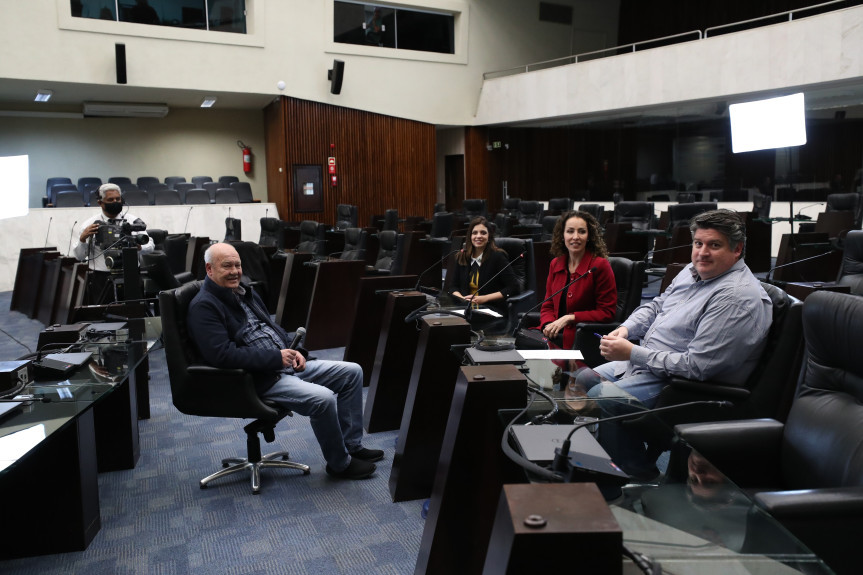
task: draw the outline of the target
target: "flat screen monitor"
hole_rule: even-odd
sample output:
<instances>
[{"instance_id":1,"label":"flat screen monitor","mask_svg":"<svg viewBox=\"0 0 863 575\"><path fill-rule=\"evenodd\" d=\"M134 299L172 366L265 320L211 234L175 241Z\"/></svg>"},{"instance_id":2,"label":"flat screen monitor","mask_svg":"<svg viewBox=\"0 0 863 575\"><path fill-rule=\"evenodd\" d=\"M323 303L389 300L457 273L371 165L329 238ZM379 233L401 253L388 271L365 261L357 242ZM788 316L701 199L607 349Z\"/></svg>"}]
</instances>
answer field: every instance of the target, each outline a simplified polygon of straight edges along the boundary
<instances>
[{"instance_id":1,"label":"flat screen monitor","mask_svg":"<svg viewBox=\"0 0 863 575\"><path fill-rule=\"evenodd\" d=\"M803 92L787 96L729 105L732 141L732 149L734 153L798 146L806 143L804 96Z\"/></svg>"}]
</instances>

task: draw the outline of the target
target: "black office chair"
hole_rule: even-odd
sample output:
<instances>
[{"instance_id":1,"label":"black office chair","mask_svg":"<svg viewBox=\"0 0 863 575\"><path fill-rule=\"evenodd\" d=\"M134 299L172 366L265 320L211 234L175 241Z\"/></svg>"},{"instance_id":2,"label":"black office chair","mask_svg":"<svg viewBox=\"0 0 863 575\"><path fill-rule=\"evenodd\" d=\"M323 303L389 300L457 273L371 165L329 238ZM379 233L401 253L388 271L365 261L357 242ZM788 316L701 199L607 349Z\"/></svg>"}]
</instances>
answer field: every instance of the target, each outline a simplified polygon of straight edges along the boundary
<instances>
[{"instance_id":1,"label":"black office chair","mask_svg":"<svg viewBox=\"0 0 863 575\"><path fill-rule=\"evenodd\" d=\"M753 212L758 219L766 219L770 217L770 209L772 201L772 197L760 194L755 194L753 197Z\"/></svg>"},{"instance_id":2,"label":"black office chair","mask_svg":"<svg viewBox=\"0 0 863 575\"><path fill-rule=\"evenodd\" d=\"M344 246L339 258L341 260L352 261L365 259L366 240L367 232L360 228L352 227L344 230Z\"/></svg>"},{"instance_id":3,"label":"black office chair","mask_svg":"<svg viewBox=\"0 0 863 575\"><path fill-rule=\"evenodd\" d=\"M849 286L850 293L863 297L863 230L853 230L848 232L844 241L843 258L836 283L840 285Z\"/></svg>"},{"instance_id":4,"label":"black office chair","mask_svg":"<svg viewBox=\"0 0 863 575\"><path fill-rule=\"evenodd\" d=\"M73 184L72 180L67 177L51 177L46 179L46 192L45 197L50 199L51 195L51 190L54 185L59 184ZM77 186L74 187L77 189Z\"/></svg>"},{"instance_id":5,"label":"black office chair","mask_svg":"<svg viewBox=\"0 0 863 575\"><path fill-rule=\"evenodd\" d=\"M469 221L476 217L487 217L488 215L486 201L485 199L465 199L462 204L462 208L464 215Z\"/></svg>"},{"instance_id":6,"label":"black office chair","mask_svg":"<svg viewBox=\"0 0 863 575\"><path fill-rule=\"evenodd\" d=\"M605 225L605 217L604 206L600 204L591 204L588 203L584 204L580 204L578 207L578 211L582 211L590 214L594 216L599 223L601 227Z\"/></svg>"},{"instance_id":7,"label":"black office chair","mask_svg":"<svg viewBox=\"0 0 863 575\"><path fill-rule=\"evenodd\" d=\"M82 177L78 179L77 184L78 189L82 197L86 200L89 196L89 191L92 189L98 189L103 183L101 178L97 177Z\"/></svg>"},{"instance_id":8,"label":"black office chair","mask_svg":"<svg viewBox=\"0 0 863 575\"><path fill-rule=\"evenodd\" d=\"M384 214L382 230L398 231L399 218L397 209L387 209Z\"/></svg>"},{"instance_id":9,"label":"black office chair","mask_svg":"<svg viewBox=\"0 0 863 575\"><path fill-rule=\"evenodd\" d=\"M522 200L519 204L518 226L540 226L543 212L543 207L540 202L531 200Z\"/></svg>"},{"instance_id":10,"label":"black office chair","mask_svg":"<svg viewBox=\"0 0 863 575\"><path fill-rule=\"evenodd\" d=\"M685 425L676 428L681 438L691 445L741 488L759 491L754 502L781 523L838 574L859 573L857 540L863 526L863 452L860 448L860 431L863 421L863 364L860 360L859 343L863 337L863 297L820 290L808 296L803 307L802 322L806 351L797 393L784 424L775 418Z\"/></svg>"},{"instance_id":11,"label":"black office chair","mask_svg":"<svg viewBox=\"0 0 863 575\"><path fill-rule=\"evenodd\" d=\"M61 191L57 193L54 202L54 207L58 208L69 207L84 207L85 205L80 194L77 190L68 190L66 191Z\"/></svg>"},{"instance_id":12,"label":"black office chair","mask_svg":"<svg viewBox=\"0 0 863 575\"><path fill-rule=\"evenodd\" d=\"M277 218L267 217L260 218L260 230L259 245L265 247L276 246L279 250L284 249L284 222Z\"/></svg>"},{"instance_id":13,"label":"black office chair","mask_svg":"<svg viewBox=\"0 0 863 575\"><path fill-rule=\"evenodd\" d=\"M571 210L574 202L568 198L551 198L548 203L548 207L546 211L546 215L559 215Z\"/></svg>"},{"instance_id":14,"label":"black office chair","mask_svg":"<svg viewBox=\"0 0 863 575\"><path fill-rule=\"evenodd\" d=\"M373 266L368 267L366 271L367 275L394 275L400 262L399 251L400 246L403 247L403 235L393 230L383 230L377 234L379 243L379 249Z\"/></svg>"},{"instance_id":15,"label":"black office chair","mask_svg":"<svg viewBox=\"0 0 863 575\"><path fill-rule=\"evenodd\" d=\"M157 190L154 195L154 205L181 205L180 193L172 189L165 189L163 190Z\"/></svg>"},{"instance_id":16,"label":"black office chair","mask_svg":"<svg viewBox=\"0 0 863 575\"><path fill-rule=\"evenodd\" d=\"M67 192L72 191L77 192L80 198L80 193L76 185L70 182L68 183L56 183L52 185L48 192L45 202L46 205L56 206L57 200L57 196L62 192Z\"/></svg>"},{"instance_id":17,"label":"black office chair","mask_svg":"<svg viewBox=\"0 0 863 575\"><path fill-rule=\"evenodd\" d=\"M335 230L344 230L350 228L354 228L358 227L358 206L347 204L337 204Z\"/></svg>"},{"instance_id":18,"label":"black office chair","mask_svg":"<svg viewBox=\"0 0 863 575\"><path fill-rule=\"evenodd\" d=\"M534 247L532 238L496 237L495 242L498 247L506 251L508 260L513 261L512 268L519 285L519 294L509 296L506 301L508 316L507 333L511 332L519 320L519 317L537 304L535 267L534 262ZM516 259L519 254L525 254L522 258Z\"/></svg>"},{"instance_id":19,"label":"black office chair","mask_svg":"<svg viewBox=\"0 0 863 575\"><path fill-rule=\"evenodd\" d=\"M147 228L146 233L153 241L154 249L160 251L164 251L164 247L165 241L168 235L167 231L163 229L153 228Z\"/></svg>"},{"instance_id":20,"label":"black office chair","mask_svg":"<svg viewBox=\"0 0 863 575\"><path fill-rule=\"evenodd\" d=\"M194 281L192 273L184 271L176 274L172 271L168 256L164 251L155 250L151 252L145 252L141 254L141 269L143 276L144 296L149 298L154 297L161 291L173 289Z\"/></svg>"},{"instance_id":21,"label":"black office chair","mask_svg":"<svg viewBox=\"0 0 863 575\"><path fill-rule=\"evenodd\" d=\"M644 230L653 228L655 216L654 213L654 202L628 201L621 201L615 205L614 214L614 223L630 223L633 230Z\"/></svg>"},{"instance_id":22,"label":"black office chair","mask_svg":"<svg viewBox=\"0 0 863 575\"><path fill-rule=\"evenodd\" d=\"M299 242L295 249L298 253L312 253L321 256L326 255L325 232L325 227L318 222L310 220L305 220L300 223L299 229L300 235Z\"/></svg>"},{"instance_id":23,"label":"black office chair","mask_svg":"<svg viewBox=\"0 0 863 575\"><path fill-rule=\"evenodd\" d=\"M122 193L123 203L128 206L143 206L150 205L148 192L141 190L129 190Z\"/></svg>"},{"instance_id":24,"label":"black office chair","mask_svg":"<svg viewBox=\"0 0 863 575\"><path fill-rule=\"evenodd\" d=\"M252 491L257 495L260 490L260 472L262 468L275 467L301 470L307 476L311 469L306 465L290 461L288 451L279 451L261 456L260 433L269 444L275 440L275 426L285 417L293 413L258 397L252 376L241 369L220 369L202 365L188 333L187 314L189 305L200 289L201 282L196 281L159 294L162 325L162 338L164 343L173 403L178 410L187 415L227 418L254 418L245 428L248 455L242 458L227 458L222 460L222 469L200 480L199 484L202 489L215 479L246 470L250 470Z\"/></svg>"},{"instance_id":25,"label":"black office chair","mask_svg":"<svg viewBox=\"0 0 863 575\"><path fill-rule=\"evenodd\" d=\"M241 220L237 218L227 217L225 220L226 231L224 241L226 242L242 240L241 225L242 224Z\"/></svg>"},{"instance_id":26,"label":"black office chair","mask_svg":"<svg viewBox=\"0 0 863 575\"><path fill-rule=\"evenodd\" d=\"M438 212L433 215L431 229L428 237L437 241L446 240L450 237L453 230L454 215L449 212Z\"/></svg>"},{"instance_id":27,"label":"black office chair","mask_svg":"<svg viewBox=\"0 0 863 575\"><path fill-rule=\"evenodd\" d=\"M504 200L503 205L502 211L507 214L511 214L517 217L520 202L520 198L514 197L509 197Z\"/></svg>"},{"instance_id":28,"label":"black office chair","mask_svg":"<svg viewBox=\"0 0 863 575\"><path fill-rule=\"evenodd\" d=\"M495 227L495 237L510 237L513 233L514 227L517 223L517 219L512 215L502 212L500 212L495 215L493 223Z\"/></svg>"}]
</instances>

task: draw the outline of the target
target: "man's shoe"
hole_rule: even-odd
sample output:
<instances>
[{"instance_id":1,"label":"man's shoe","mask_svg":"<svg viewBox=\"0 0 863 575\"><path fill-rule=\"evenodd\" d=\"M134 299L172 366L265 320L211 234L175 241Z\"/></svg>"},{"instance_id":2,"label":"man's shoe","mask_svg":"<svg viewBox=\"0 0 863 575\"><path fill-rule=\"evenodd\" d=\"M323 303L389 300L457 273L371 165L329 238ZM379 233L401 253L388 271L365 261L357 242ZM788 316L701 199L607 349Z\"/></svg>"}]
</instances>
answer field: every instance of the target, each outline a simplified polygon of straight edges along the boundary
<instances>
[{"instance_id":1,"label":"man's shoe","mask_svg":"<svg viewBox=\"0 0 863 575\"><path fill-rule=\"evenodd\" d=\"M357 458L367 462L376 462L382 460L384 456L384 452L382 450L378 450L368 449L363 447L359 451L351 452L350 454L352 458Z\"/></svg>"},{"instance_id":2,"label":"man's shoe","mask_svg":"<svg viewBox=\"0 0 863 575\"><path fill-rule=\"evenodd\" d=\"M346 469L338 472L332 470L328 464L325 467L326 473L333 477L343 479L365 479L372 475L376 470L376 466L372 463L356 458L352 458L350 463Z\"/></svg>"}]
</instances>

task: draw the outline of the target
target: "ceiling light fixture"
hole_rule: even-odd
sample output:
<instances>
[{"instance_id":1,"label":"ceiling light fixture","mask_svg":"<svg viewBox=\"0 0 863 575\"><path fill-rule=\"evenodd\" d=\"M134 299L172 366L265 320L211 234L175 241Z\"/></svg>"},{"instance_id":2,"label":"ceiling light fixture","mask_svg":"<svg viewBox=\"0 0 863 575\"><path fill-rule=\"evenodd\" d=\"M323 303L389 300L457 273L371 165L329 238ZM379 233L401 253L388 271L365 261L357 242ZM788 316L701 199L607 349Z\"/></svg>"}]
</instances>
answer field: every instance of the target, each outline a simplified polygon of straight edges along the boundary
<instances>
[{"instance_id":1,"label":"ceiling light fixture","mask_svg":"<svg viewBox=\"0 0 863 575\"><path fill-rule=\"evenodd\" d=\"M203 100L200 107L205 108L209 108L214 106L217 100L217 98L212 96L206 96Z\"/></svg>"},{"instance_id":2,"label":"ceiling light fixture","mask_svg":"<svg viewBox=\"0 0 863 575\"><path fill-rule=\"evenodd\" d=\"M49 101L53 94L52 90L42 89L38 90L36 95L34 101L39 102L45 102Z\"/></svg>"}]
</instances>

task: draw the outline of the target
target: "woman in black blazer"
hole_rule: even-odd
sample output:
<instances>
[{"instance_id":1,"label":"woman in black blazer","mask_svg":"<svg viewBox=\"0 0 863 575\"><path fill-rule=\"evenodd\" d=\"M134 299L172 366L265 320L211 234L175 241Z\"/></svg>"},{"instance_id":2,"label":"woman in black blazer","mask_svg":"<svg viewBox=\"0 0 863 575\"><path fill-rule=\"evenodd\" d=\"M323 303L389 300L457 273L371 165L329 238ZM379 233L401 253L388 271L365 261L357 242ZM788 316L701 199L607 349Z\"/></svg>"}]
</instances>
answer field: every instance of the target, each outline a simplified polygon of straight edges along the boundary
<instances>
[{"instance_id":1,"label":"woman in black blazer","mask_svg":"<svg viewBox=\"0 0 863 575\"><path fill-rule=\"evenodd\" d=\"M518 281L508 260L507 253L495 245L493 226L483 217L477 217L471 221L467 230L465 247L457 256L450 293L456 297L479 306L488 306L504 316L501 321L494 322L495 328L499 323L505 329L507 319L506 298L519 293ZM492 325L483 326L489 330Z\"/></svg>"}]
</instances>

